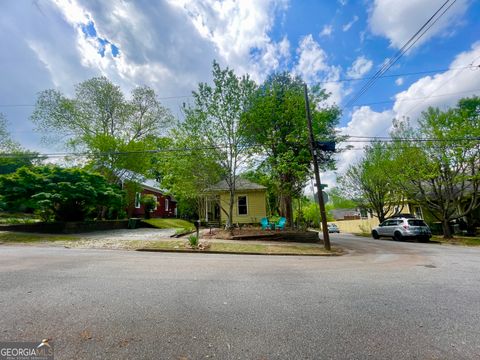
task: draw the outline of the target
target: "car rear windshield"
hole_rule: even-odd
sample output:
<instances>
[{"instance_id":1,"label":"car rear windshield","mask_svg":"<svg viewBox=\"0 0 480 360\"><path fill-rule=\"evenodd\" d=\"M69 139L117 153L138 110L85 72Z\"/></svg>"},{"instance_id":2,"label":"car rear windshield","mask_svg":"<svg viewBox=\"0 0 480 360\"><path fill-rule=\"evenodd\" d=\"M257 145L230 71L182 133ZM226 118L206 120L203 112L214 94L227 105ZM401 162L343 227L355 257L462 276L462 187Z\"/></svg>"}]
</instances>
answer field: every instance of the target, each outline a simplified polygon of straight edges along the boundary
<instances>
[{"instance_id":1,"label":"car rear windshield","mask_svg":"<svg viewBox=\"0 0 480 360\"><path fill-rule=\"evenodd\" d=\"M428 226L423 222L425 221L419 220L408 220L408 224L412 226Z\"/></svg>"}]
</instances>

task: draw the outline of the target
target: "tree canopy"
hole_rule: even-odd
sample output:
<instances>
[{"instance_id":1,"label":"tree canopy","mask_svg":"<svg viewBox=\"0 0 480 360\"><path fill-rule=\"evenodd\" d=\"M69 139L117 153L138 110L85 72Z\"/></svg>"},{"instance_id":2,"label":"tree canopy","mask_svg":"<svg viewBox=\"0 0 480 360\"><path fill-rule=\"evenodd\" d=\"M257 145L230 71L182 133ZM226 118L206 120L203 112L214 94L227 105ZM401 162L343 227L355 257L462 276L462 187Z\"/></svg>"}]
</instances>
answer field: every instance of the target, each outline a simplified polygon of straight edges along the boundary
<instances>
[{"instance_id":1,"label":"tree canopy","mask_svg":"<svg viewBox=\"0 0 480 360\"><path fill-rule=\"evenodd\" d=\"M241 118L250 105L252 95L256 88L255 84L247 75L239 77L229 68L222 69L218 63L214 61L212 70L213 80L213 86L204 83L200 83L197 91L193 91L194 103L185 107L185 120L180 126L179 134L184 138L188 138L191 144L200 152L205 151L209 153L206 157L215 159L220 171L220 175L226 182L229 188L230 197L228 209L222 209L227 216L227 227L232 227L232 221L236 181L242 165L248 157L249 151L248 145L241 130Z\"/></svg>"},{"instance_id":2,"label":"tree canopy","mask_svg":"<svg viewBox=\"0 0 480 360\"><path fill-rule=\"evenodd\" d=\"M418 127L414 128L407 123L399 123L393 138L398 140L394 146L397 162L403 166L399 182L408 198L415 200L428 209L432 216L442 223L445 237L451 237L449 222L455 219L467 216L480 206L480 97L460 99L456 107L445 110L430 108L423 112L418 122ZM418 137L423 141L414 141Z\"/></svg>"},{"instance_id":3,"label":"tree canopy","mask_svg":"<svg viewBox=\"0 0 480 360\"><path fill-rule=\"evenodd\" d=\"M30 168L23 167L10 174L0 176L0 192L3 196L3 200L7 209L21 211L36 210L44 220L75 221L81 221L88 217L93 218L107 210L112 217L123 210L123 194L117 186L109 184L103 176L79 169L68 169L55 166L39 166Z\"/></svg>"},{"instance_id":4,"label":"tree canopy","mask_svg":"<svg viewBox=\"0 0 480 360\"><path fill-rule=\"evenodd\" d=\"M384 221L387 214L395 212L397 207L402 205L404 200L404 193L398 185L398 177L401 171L401 166L394 157L395 156L389 144L382 142L376 142L365 147L364 152L364 157L359 163L349 166L345 174L338 179L340 192L347 198L353 200L362 206L371 209L380 222Z\"/></svg>"},{"instance_id":5,"label":"tree canopy","mask_svg":"<svg viewBox=\"0 0 480 360\"><path fill-rule=\"evenodd\" d=\"M256 159L261 168L267 169L276 185L279 197L280 213L286 217L289 225L293 225L292 197L301 195L304 186L311 173L311 163L312 159L309 146L309 136L306 117L303 80L288 73L278 73L270 76L257 90L249 108L242 118L242 130L251 145L256 151ZM337 136L334 127L339 123L340 110L335 106L326 106L325 101L328 97L327 93L319 87L313 87L310 94L312 119L314 133L317 140L335 140ZM333 167L334 162L331 153L323 152L321 156L323 168Z\"/></svg>"},{"instance_id":6,"label":"tree canopy","mask_svg":"<svg viewBox=\"0 0 480 360\"><path fill-rule=\"evenodd\" d=\"M157 136L161 135L170 125L172 118L168 110L163 107L157 98L154 90L146 86L133 88L130 99L126 99L119 86L114 85L106 77L97 77L85 81L76 85L74 97L69 98L57 90L50 89L39 93L32 119L37 126L37 130L43 132L45 141L59 141L75 151L84 151L88 153L91 168L100 171L114 181L123 176L126 169L143 174L148 168L151 160L145 150L151 150Z\"/></svg>"}]
</instances>

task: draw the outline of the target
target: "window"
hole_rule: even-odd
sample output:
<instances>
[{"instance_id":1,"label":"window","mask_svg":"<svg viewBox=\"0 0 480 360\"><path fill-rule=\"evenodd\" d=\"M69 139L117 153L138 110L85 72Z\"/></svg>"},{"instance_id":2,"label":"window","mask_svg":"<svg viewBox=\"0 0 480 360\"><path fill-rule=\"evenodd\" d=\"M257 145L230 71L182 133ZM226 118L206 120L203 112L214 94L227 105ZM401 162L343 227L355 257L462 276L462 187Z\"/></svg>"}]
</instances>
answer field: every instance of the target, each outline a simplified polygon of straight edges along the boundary
<instances>
[{"instance_id":1,"label":"window","mask_svg":"<svg viewBox=\"0 0 480 360\"><path fill-rule=\"evenodd\" d=\"M169 201L166 197L165 200L165 211L169 211Z\"/></svg>"},{"instance_id":2,"label":"window","mask_svg":"<svg viewBox=\"0 0 480 360\"><path fill-rule=\"evenodd\" d=\"M155 201L155 206L152 211L156 211L157 209L158 203L157 196L153 195L152 195Z\"/></svg>"},{"instance_id":3,"label":"window","mask_svg":"<svg viewBox=\"0 0 480 360\"><path fill-rule=\"evenodd\" d=\"M424 222L423 220L408 220L408 224L412 226L427 226Z\"/></svg>"},{"instance_id":4,"label":"window","mask_svg":"<svg viewBox=\"0 0 480 360\"><path fill-rule=\"evenodd\" d=\"M241 195L243 196L238 196L238 215L246 215L248 214L247 197L246 195Z\"/></svg>"},{"instance_id":5,"label":"window","mask_svg":"<svg viewBox=\"0 0 480 360\"><path fill-rule=\"evenodd\" d=\"M135 201L134 205L136 209L140 208L141 204L141 193L137 192L135 194Z\"/></svg>"}]
</instances>

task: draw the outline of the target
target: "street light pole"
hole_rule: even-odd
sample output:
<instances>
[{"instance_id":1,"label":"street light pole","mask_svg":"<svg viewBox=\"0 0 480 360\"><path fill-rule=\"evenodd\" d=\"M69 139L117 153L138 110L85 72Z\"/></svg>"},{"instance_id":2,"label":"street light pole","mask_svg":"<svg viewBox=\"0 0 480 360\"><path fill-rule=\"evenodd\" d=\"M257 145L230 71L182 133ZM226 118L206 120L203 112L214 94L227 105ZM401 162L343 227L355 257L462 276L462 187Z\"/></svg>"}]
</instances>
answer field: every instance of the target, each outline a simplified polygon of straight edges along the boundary
<instances>
[{"instance_id":1,"label":"street light pole","mask_svg":"<svg viewBox=\"0 0 480 360\"><path fill-rule=\"evenodd\" d=\"M314 171L315 175L319 206L321 215L324 246L327 251L331 249L329 236L327 222L325 207L322 190L322 186L320 178L318 163L317 151L315 147L315 141L313 132L311 116L308 95L308 90L306 84L304 84L304 89L306 112L307 120L310 137L310 148L313 160Z\"/></svg>"}]
</instances>

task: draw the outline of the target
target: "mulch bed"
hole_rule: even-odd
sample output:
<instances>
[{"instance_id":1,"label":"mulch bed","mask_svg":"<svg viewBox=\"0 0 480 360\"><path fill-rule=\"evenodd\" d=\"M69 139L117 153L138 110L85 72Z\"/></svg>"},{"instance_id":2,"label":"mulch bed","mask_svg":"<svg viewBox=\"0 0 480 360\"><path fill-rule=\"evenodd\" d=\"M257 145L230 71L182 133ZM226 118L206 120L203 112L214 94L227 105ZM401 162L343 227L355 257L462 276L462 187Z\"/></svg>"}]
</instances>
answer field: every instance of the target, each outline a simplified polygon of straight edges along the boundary
<instances>
[{"instance_id":1,"label":"mulch bed","mask_svg":"<svg viewBox=\"0 0 480 360\"><path fill-rule=\"evenodd\" d=\"M207 231L202 234L202 238L209 239L241 240L243 241L264 240L273 241L292 242L315 243L322 242L318 235L318 233L313 231L278 230L272 231L273 230L250 229L233 229L233 235L228 231L220 229L212 229L211 232Z\"/></svg>"}]
</instances>

